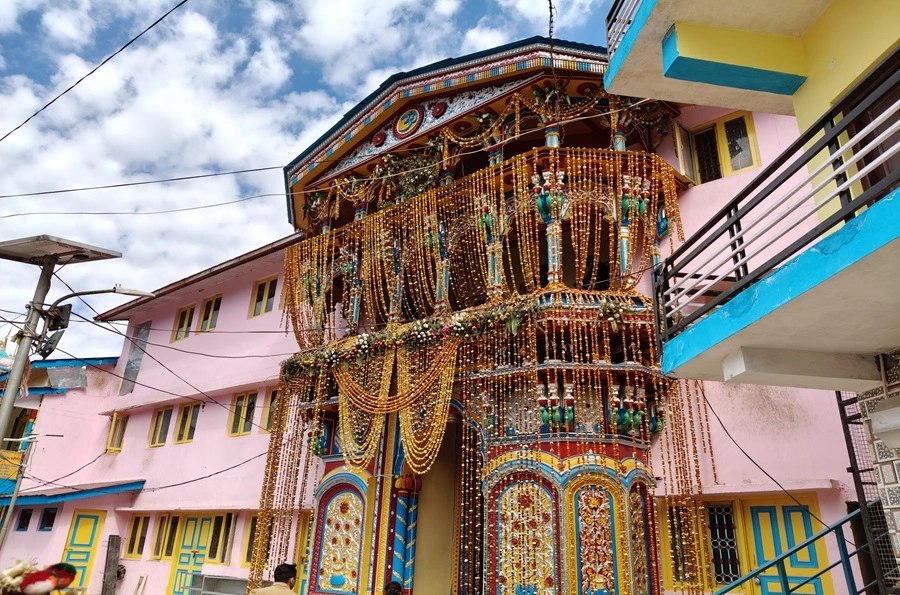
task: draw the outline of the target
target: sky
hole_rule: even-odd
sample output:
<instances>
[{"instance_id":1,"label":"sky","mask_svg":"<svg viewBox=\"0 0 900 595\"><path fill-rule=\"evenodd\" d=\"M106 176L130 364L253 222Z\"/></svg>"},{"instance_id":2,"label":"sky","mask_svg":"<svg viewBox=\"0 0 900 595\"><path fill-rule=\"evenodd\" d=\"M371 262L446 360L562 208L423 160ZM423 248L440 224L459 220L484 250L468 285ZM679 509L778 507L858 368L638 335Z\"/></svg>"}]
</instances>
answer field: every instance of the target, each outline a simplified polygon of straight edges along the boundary
<instances>
[{"instance_id":1,"label":"sky","mask_svg":"<svg viewBox=\"0 0 900 595\"><path fill-rule=\"evenodd\" d=\"M548 32L548 3L543 0L191 0L58 101L0 143L0 195L133 182L225 171L285 166L391 74ZM282 171L278 170L181 182L23 198L0 198L0 240L48 234L119 251L124 257L111 261L67 265L58 275L77 291L109 288L116 284L150 291L293 233L286 216ZM171 8L177 0L0 0L0 136L5 134ZM554 38L604 46L605 18L612 0L555 0ZM22 321L26 303L31 300L39 274L38 267L0 260L0 339L15 331L8 320ZM77 357L118 356L123 345L120 335L87 323L72 322L59 347ZM227 206L163 215L137 215L133 213L204 205L269 194ZM113 295L86 298L100 312L131 299ZM48 302L69 291L55 278ZM76 300L75 312L91 318L95 313ZM67 212L129 212L125 215L74 215ZM59 351L51 357L69 357Z\"/></svg>"}]
</instances>

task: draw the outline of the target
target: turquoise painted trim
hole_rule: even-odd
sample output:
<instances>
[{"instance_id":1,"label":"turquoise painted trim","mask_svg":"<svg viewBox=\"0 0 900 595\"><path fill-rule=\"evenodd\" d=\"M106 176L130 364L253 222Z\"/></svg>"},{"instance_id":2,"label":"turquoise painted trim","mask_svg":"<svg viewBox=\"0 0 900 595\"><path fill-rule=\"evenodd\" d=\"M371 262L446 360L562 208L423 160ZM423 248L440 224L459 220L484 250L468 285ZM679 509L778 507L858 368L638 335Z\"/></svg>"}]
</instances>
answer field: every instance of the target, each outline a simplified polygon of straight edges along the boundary
<instances>
[{"instance_id":1,"label":"turquoise painted trim","mask_svg":"<svg viewBox=\"0 0 900 595\"><path fill-rule=\"evenodd\" d=\"M799 513L802 522L803 532L801 542L805 541L813 535L811 520L807 506L783 506L782 511L788 550L792 549L796 546L798 541L795 537L795 530L792 515ZM818 562L815 548L812 543L806 548L807 560L800 560L799 556L802 550L795 553L788 558L792 567L797 568L814 569L818 569Z\"/></svg>"},{"instance_id":2,"label":"turquoise painted trim","mask_svg":"<svg viewBox=\"0 0 900 595\"><path fill-rule=\"evenodd\" d=\"M105 365L116 365L118 361L118 357L110 357L106 358L65 359L42 360L30 362L33 369L43 369L65 367L100 366ZM5 381L9 373L5 373L0 376L0 381Z\"/></svg>"},{"instance_id":3,"label":"turquoise painted trim","mask_svg":"<svg viewBox=\"0 0 900 595\"><path fill-rule=\"evenodd\" d=\"M32 368L37 369L46 368L69 367L80 367L88 365L93 365L97 366L106 365L116 365L118 361L118 357L108 357L106 358L63 359L57 359L38 361L32 362Z\"/></svg>"},{"instance_id":4,"label":"turquoise painted trim","mask_svg":"<svg viewBox=\"0 0 900 595\"><path fill-rule=\"evenodd\" d=\"M780 532L777 512L775 506L752 506L751 509L754 543L758 563L763 564L779 557L782 553ZM770 519L771 535L773 543L774 558L766 558L764 546L762 540L762 535L760 519L761 514L768 515Z\"/></svg>"},{"instance_id":5,"label":"turquoise painted trim","mask_svg":"<svg viewBox=\"0 0 900 595\"><path fill-rule=\"evenodd\" d=\"M58 503L127 492L142 490L146 481L142 480L115 485L89 489L80 489L76 491L59 494L49 495L29 495L19 496L17 500L17 505L27 506L28 505L42 505ZM4 496L0 498L0 506L9 506L10 496Z\"/></svg>"},{"instance_id":6,"label":"turquoise painted trim","mask_svg":"<svg viewBox=\"0 0 900 595\"><path fill-rule=\"evenodd\" d=\"M608 90L622 66L628 54L634 45L642 29L645 25L652 11L657 4L657 0L643 0L635 14L630 25L618 47L609 61L604 77L604 86Z\"/></svg>"},{"instance_id":7,"label":"turquoise painted trim","mask_svg":"<svg viewBox=\"0 0 900 595\"><path fill-rule=\"evenodd\" d=\"M748 90L767 92L782 95L793 95L806 80L805 76L787 73L681 56L678 50L677 33L674 24L662 40L662 55L663 75L668 78Z\"/></svg>"},{"instance_id":8,"label":"turquoise painted trim","mask_svg":"<svg viewBox=\"0 0 900 595\"><path fill-rule=\"evenodd\" d=\"M339 472L324 478L315 492L315 498L318 500L329 489L340 484L350 484L357 488L365 499L368 489L367 483L361 478L353 473L345 472Z\"/></svg>"},{"instance_id":9,"label":"turquoise painted trim","mask_svg":"<svg viewBox=\"0 0 900 595\"><path fill-rule=\"evenodd\" d=\"M792 259L724 305L713 311L664 344L661 369L667 375L706 351L831 278L838 273L856 264L879 249L900 238L900 188L876 203L839 229Z\"/></svg>"}]
</instances>

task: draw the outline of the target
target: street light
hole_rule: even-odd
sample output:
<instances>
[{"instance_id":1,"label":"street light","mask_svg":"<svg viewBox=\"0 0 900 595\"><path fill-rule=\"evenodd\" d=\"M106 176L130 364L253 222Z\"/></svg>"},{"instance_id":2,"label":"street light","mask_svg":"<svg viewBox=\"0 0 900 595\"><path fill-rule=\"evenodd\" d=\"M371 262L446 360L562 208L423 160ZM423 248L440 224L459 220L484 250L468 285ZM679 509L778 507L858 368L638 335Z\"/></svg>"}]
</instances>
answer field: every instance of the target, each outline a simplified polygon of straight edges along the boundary
<instances>
[{"instance_id":1,"label":"street light","mask_svg":"<svg viewBox=\"0 0 900 595\"><path fill-rule=\"evenodd\" d=\"M12 517L22 480L28 461L31 450L30 446L37 441L38 437L64 437L63 435L57 434L30 434L20 439L7 439L6 442L16 442L25 443L25 448L22 457L18 466L16 481L13 493L10 498L10 502L5 515L2 520L2 527L0 527L0 550L1 552L8 532L10 519Z\"/></svg>"},{"instance_id":2,"label":"street light","mask_svg":"<svg viewBox=\"0 0 900 595\"><path fill-rule=\"evenodd\" d=\"M72 264L117 258L123 256L119 252L47 235L42 235L0 242L0 259L41 266L41 274L32 300L27 306L27 315L22 331L14 361L8 374L0 408L0 438L4 437L11 418L16 398L34 340L38 340L38 353L46 358L52 352L62 335L62 331L68 324L68 318L71 308L62 309L59 305L63 300L80 295L103 293L115 293L140 296L154 296L149 293L117 286L111 289L78 292L64 296L52 304L48 310L43 309L44 301L49 290L55 266L60 263ZM4 518L0 530L0 548L8 526L8 518ZM40 318L46 319L45 328L38 335L37 324ZM45 336L48 330L56 331L49 338Z\"/></svg>"}]
</instances>

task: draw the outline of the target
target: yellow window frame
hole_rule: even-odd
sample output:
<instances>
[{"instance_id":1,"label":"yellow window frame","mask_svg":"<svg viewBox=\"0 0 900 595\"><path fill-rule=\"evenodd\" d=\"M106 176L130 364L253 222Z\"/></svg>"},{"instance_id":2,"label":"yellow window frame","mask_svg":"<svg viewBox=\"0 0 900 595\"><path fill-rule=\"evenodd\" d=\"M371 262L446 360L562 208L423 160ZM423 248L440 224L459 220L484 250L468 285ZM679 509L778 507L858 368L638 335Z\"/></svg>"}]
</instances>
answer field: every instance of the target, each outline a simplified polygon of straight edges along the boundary
<instances>
[{"instance_id":1,"label":"yellow window frame","mask_svg":"<svg viewBox=\"0 0 900 595\"><path fill-rule=\"evenodd\" d=\"M221 307L222 298L222 294L205 299L201 306L201 315L198 324L197 332L200 333L212 331L216 328L218 315Z\"/></svg>"},{"instance_id":2,"label":"yellow window frame","mask_svg":"<svg viewBox=\"0 0 900 595\"><path fill-rule=\"evenodd\" d=\"M172 332L171 342L187 339L190 335L195 311L195 306L191 305L186 307L179 309L176 314Z\"/></svg>"},{"instance_id":3,"label":"yellow window frame","mask_svg":"<svg viewBox=\"0 0 900 595\"><path fill-rule=\"evenodd\" d=\"M690 130L691 148L695 170L694 179L701 184L707 181L700 178L695 139L697 134L711 129L715 129L718 158L721 172L723 178L760 166L760 160L754 123L751 112L743 111L736 111L696 127ZM726 124L743 117L746 127L749 146L751 153L751 164L737 170L732 169L730 154L728 149L725 128Z\"/></svg>"},{"instance_id":4,"label":"yellow window frame","mask_svg":"<svg viewBox=\"0 0 900 595\"><path fill-rule=\"evenodd\" d=\"M112 418L106 446L106 453L113 454L120 452L123 444L125 431L127 427L128 415L117 412L114 412Z\"/></svg>"},{"instance_id":5,"label":"yellow window frame","mask_svg":"<svg viewBox=\"0 0 900 595\"><path fill-rule=\"evenodd\" d=\"M178 549L178 532L181 527L181 517L178 515L172 515L165 513L160 515L157 524L157 529L154 539L154 544L151 559L158 560L172 560Z\"/></svg>"},{"instance_id":6,"label":"yellow window frame","mask_svg":"<svg viewBox=\"0 0 900 595\"><path fill-rule=\"evenodd\" d=\"M162 557L166 540L170 515L167 513L163 513L158 516L153 541L150 559L153 560L160 560Z\"/></svg>"},{"instance_id":7,"label":"yellow window frame","mask_svg":"<svg viewBox=\"0 0 900 595\"><path fill-rule=\"evenodd\" d=\"M166 407L155 410L153 415L148 442L148 446L154 448L164 446L167 439L173 411L173 407ZM165 417L168 412L168 418Z\"/></svg>"},{"instance_id":8,"label":"yellow window frame","mask_svg":"<svg viewBox=\"0 0 900 595\"><path fill-rule=\"evenodd\" d=\"M182 406L179 413L176 429L175 444L184 444L192 442L201 406L200 402Z\"/></svg>"},{"instance_id":9,"label":"yellow window frame","mask_svg":"<svg viewBox=\"0 0 900 595\"><path fill-rule=\"evenodd\" d=\"M278 276L276 275L258 281L254 283L253 290L251 294L248 317L251 318L267 314L275 309L276 295L278 291ZM273 304L267 310L266 306L270 299ZM257 304L259 304L259 308L257 310Z\"/></svg>"},{"instance_id":10,"label":"yellow window frame","mask_svg":"<svg viewBox=\"0 0 900 595\"><path fill-rule=\"evenodd\" d=\"M276 387L268 391L264 404L261 427L262 425L262 432L269 433L271 430L273 422L274 406L277 398L278 390Z\"/></svg>"},{"instance_id":11,"label":"yellow window frame","mask_svg":"<svg viewBox=\"0 0 900 595\"><path fill-rule=\"evenodd\" d=\"M129 525L125 547L124 558L138 560L142 559L144 548L148 537L150 521L150 515L140 514L134 514Z\"/></svg>"},{"instance_id":12,"label":"yellow window frame","mask_svg":"<svg viewBox=\"0 0 900 595\"><path fill-rule=\"evenodd\" d=\"M251 563L253 545L257 538L256 534L258 527L259 513L251 513L247 519L244 529L244 534L242 555L241 564L242 567L250 567ZM271 549L272 527L270 525L267 550ZM266 559L268 558L268 551L267 552Z\"/></svg>"},{"instance_id":13,"label":"yellow window frame","mask_svg":"<svg viewBox=\"0 0 900 595\"><path fill-rule=\"evenodd\" d=\"M258 397L258 391L249 391L235 394L233 398L229 416L227 432L229 437L236 437L250 434L254 423L256 404ZM248 420L248 410L249 412L249 423Z\"/></svg>"},{"instance_id":14,"label":"yellow window frame","mask_svg":"<svg viewBox=\"0 0 900 595\"><path fill-rule=\"evenodd\" d=\"M231 512L225 512L212 515L213 521L206 563L211 564L228 566L230 563L238 514ZM212 551L213 545L213 539L217 537L218 539L216 546L215 557ZM216 528L216 522L221 520L218 530Z\"/></svg>"}]
</instances>

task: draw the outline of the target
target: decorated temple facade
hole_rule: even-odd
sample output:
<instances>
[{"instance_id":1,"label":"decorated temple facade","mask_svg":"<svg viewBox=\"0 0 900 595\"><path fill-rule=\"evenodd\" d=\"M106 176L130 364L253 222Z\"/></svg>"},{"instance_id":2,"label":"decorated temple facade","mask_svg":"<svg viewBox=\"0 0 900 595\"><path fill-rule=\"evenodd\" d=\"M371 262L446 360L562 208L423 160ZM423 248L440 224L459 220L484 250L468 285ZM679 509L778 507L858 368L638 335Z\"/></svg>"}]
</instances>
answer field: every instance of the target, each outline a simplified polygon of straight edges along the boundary
<instances>
[{"instance_id":1,"label":"decorated temple facade","mask_svg":"<svg viewBox=\"0 0 900 595\"><path fill-rule=\"evenodd\" d=\"M85 387L36 399L29 417L35 433L72 435L72 419L78 419L77 440L42 440L32 457L1 563L11 565L17 556L80 559L82 585L98 592L112 536L121 536L118 591L190 595L192 585L216 583L222 592L269 580L278 563L298 562L300 594L380 594L391 580L409 593L649 595L666 591L711 592L846 514L853 501L838 413L822 391L671 381L661 374L650 285L654 266L789 145L798 133L793 117L610 95L603 88L606 52L599 47L535 38L393 76L284 170L295 234L187 277L101 315L99 320L128 322L127 338L117 359L72 364L85 369ZM837 559L836 543L812 547L788 566L798 583ZM808 593L839 593L828 574L811 582ZM746 595L778 593L773 577L764 577Z\"/></svg>"},{"instance_id":2,"label":"decorated temple facade","mask_svg":"<svg viewBox=\"0 0 900 595\"><path fill-rule=\"evenodd\" d=\"M846 457L839 442L826 446L832 457L800 472L783 459L779 466L815 482L788 482L806 492L788 499L732 454L718 470L714 445L724 439L708 404L727 390L671 381L660 372L653 302L647 295L654 267L685 233L679 202L688 197L689 224L728 198L728 190L774 154L779 132L797 135L793 119L611 95L602 87L606 61L603 48L536 38L393 76L285 169L289 217L303 239L285 250L285 315L301 350L282 364L280 388L260 504L259 526L273 537L255 550L249 580L255 585L277 561L303 555L301 571L308 593L381 593L388 581L398 581L405 592L528 594L646 595L672 588L700 592L731 581L763 560L766 549L804 540L821 521L845 514ZM823 443L801 424L783 445ZM829 557L824 548L798 567L798 577ZM324 476L317 484L306 479L314 460L324 461ZM311 494L316 504L311 514L301 514L296 504ZM811 582L824 593L831 590L826 575ZM800 391L785 401L799 406L810 396ZM758 142L754 122L770 141ZM703 497L707 484L718 498Z\"/></svg>"}]
</instances>

